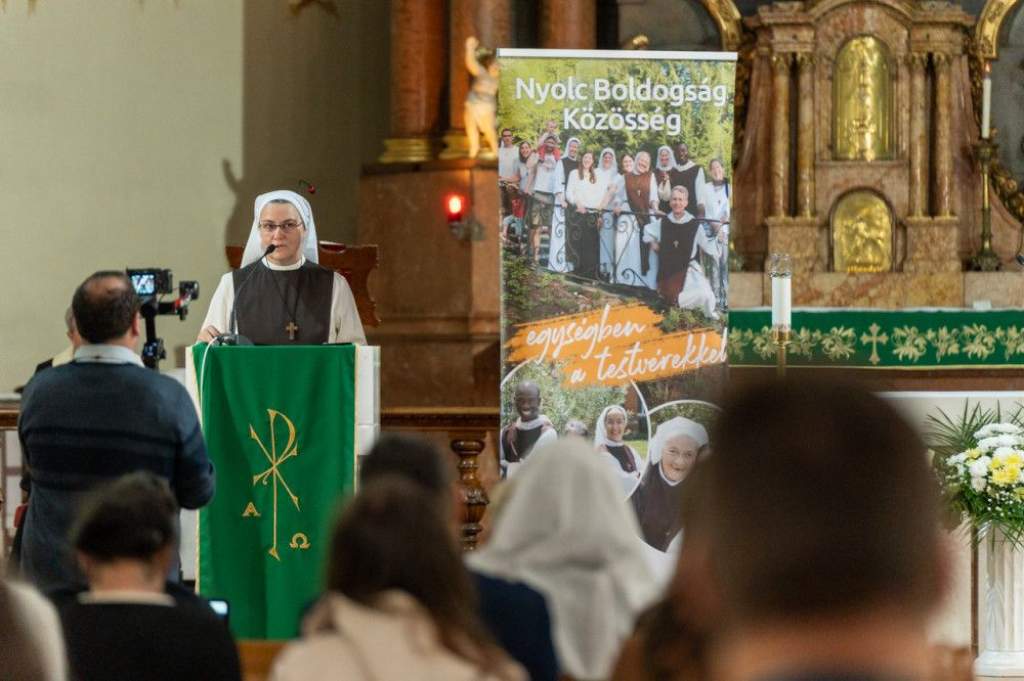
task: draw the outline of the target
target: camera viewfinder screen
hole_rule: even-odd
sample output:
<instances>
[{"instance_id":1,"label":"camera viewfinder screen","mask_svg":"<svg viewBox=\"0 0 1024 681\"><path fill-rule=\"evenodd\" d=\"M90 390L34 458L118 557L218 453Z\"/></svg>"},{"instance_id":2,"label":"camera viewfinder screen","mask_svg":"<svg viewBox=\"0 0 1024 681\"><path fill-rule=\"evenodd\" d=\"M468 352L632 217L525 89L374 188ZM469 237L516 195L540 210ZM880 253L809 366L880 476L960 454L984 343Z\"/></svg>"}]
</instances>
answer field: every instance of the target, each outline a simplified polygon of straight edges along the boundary
<instances>
[{"instance_id":1,"label":"camera viewfinder screen","mask_svg":"<svg viewBox=\"0 0 1024 681\"><path fill-rule=\"evenodd\" d=\"M155 274L150 273L131 274L132 284L138 295L153 295L156 291L156 287Z\"/></svg>"}]
</instances>

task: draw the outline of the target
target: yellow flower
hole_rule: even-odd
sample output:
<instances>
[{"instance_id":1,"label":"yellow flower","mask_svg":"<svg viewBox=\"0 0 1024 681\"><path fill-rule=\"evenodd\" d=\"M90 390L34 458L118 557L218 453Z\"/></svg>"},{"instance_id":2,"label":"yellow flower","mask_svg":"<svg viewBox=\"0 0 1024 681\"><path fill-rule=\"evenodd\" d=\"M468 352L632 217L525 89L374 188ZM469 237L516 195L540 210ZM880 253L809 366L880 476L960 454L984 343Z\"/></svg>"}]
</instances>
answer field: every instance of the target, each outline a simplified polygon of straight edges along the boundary
<instances>
[{"instance_id":1,"label":"yellow flower","mask_svg":"<svg viewBox=\"0 0 1024 681\"><path fill-rule=\"evenodd\" d=\"M992 482L997 485L1004 486L1008 486L1017 482L1021 472L1021 467L1018 465L1006 465L996 468L993 464L992 475Z\"/></svg>"},{"instance_id":2,"label":"yellow flower","mask_svg":"<svg viewBox=\"0 0 1024 681\"><path fill-rule=\"evenodd\" d=\"M1008 455L1004 459L1004 463L1007 465L1011 465L1019 467L1024 466L1024 458L1019 451L1014 451Z\"/></svg>"},{"instance_id":3,"label":"yellow flower","mask_svg":"<svg viewBox=\"0 0 1024 681\"><path fill-rule=\"evenodd\" d=\"M1024 501L1024 488L1017 488L1014 492L1018 499L1022 501Z\"/></svg>"},{"instance_id":4,"label":"yellow flower","mask_svg":"<svg viewBox=\"0 0 1024 681\"><path fill-rule=\"evenodd\" d=\"M965 452L968 459L976 459L981 456L982 453L980 449L976 448L971 448Z\"/></svg>"}]
</instances>

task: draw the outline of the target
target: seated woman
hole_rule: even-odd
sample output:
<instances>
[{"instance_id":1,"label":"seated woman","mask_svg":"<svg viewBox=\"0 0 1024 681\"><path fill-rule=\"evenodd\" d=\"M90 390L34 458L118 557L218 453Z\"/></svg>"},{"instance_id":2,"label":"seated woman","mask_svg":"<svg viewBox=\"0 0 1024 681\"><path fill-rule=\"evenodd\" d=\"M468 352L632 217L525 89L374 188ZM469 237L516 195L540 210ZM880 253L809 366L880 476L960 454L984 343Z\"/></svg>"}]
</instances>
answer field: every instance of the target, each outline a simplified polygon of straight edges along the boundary
<instances>
[{"instance_id":1,"label":"seated woman","mask_svg":"<svg viewBox=\"0 0 1024 681\"><path fill-rule=\"evenodd\" d=\"M615 656L637 613L657 596L658 587L633 515L623 501L620 487L611 469L597 458L589 445L575 436L540 446L520 468L493 523L491 538L484 547L469 555L468 562L474 570L506 579L521 581L544 594L551 611L555 648L562 672L574 679L607 679Z\"/></svg>"},{"instance_id":2,"label":"seated woman","mask_svg":"<svg viewBox=\"0 0 1024 681\"><path fill-rule=\"evenodd\" d=\"M678 510L684 490L683 484L702 451L709 444L705 426L687 418L675 417L663 423L656 429L648 454L648 462L639 485L630 497L630 502L636 512L644 541L659 551L666 551L679 532Z\"/></svg>"},{"instance_id":3,"label":"seated woman","mask_svg":"<svg viewBox=\"0 0 1024 681\"><path fill-rule=\"evenodd\" d=\"M278 344L367 343L350 287L341 275L318 265L318 243L311 207L304 197L291 191L279 190L258 196L255 202L255 215L249 239L244 251L240 269L223 276L212 298L198 341L209 342L221 334L240 334L257 344Z\"/></svg>"},{"instance_id":4,"label":"seated woman","mask_svg":"<svg viewBox=\"0 0 1024 681\"><path fill-rule=\"evenodd\" d=\"M628 416L624 408L617 405L610 405L603 410L597 421L594 442L595 449L603 454L602 458L613 470L622 487L624 498L634 489L640 478L642 461L636 451L624 442L623 438L627 430Z\"/></svg>"},{"instance_id":5,"label":"seated woman","mask_svg":"<svg viewBox=\"0 0 1024 681\"><path fill-rule=\"evenodd\" d=\"M138 472L123 477L102 489L86 503L72 532L72 543L91 588L60 608L72 677L93 681L134 679L139 681L196 678L211 680L238 681L241 677L236 647L227 626L203 602L182 603L164 592L165 580L172 554L177 550L177 505L166 481L149 473Z\"/></svg>"},{"instance_id":6,"label":"seated woman","mask_svg":"<svg viewBox=\"0 0 1024 681\"><path fill-rule=\"evenodd\" d=\"M410 679L457 681L521 681L526 674L486 637L476 617L474 592L448 521L436 501L416 483L396 476L383 476L367 483L343 512L334 529L327 572L327 593L315 604L303 622L303 639L288 645L276 659L271 680L396 681Z\"/></svg>"}]
</instances>

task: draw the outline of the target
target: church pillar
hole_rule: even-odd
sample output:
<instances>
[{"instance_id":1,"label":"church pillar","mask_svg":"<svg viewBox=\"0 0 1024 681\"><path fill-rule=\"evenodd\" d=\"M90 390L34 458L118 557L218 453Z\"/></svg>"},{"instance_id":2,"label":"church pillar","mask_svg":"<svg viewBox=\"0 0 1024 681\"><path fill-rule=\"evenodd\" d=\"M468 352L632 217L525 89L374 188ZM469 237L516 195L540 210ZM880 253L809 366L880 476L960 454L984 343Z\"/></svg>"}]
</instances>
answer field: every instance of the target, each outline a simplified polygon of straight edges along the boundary
<instances>
[{"instance_id":1,"label":"church pillar","mask_svg":"<svg viewBox=\"0 0 1024 681\"><path fill-rule=\"evenodd\" d=\"M592 49L596 47L596 0L543 0L541 8L540 24L541 47L546 48L581 49Z\"/></svg>"},{"instance_id":2,"label":"church pillar","mask_svg":"<svg viewBox=\"0 0 1024 681\"><path fill-rule=\"evenodd\" d=\"M952 217L951 206L952 145L951 134L951 55L943 53L934 53L932 57L935 68L935 132L934 187L935 191L934 204L934 216L939 217Z\"/></svg>"},{"instance_id":3,"label":"church pillar","mask_svg":"<svg viewBox=\"0 0 1024 681\"><path fill-rule=\"evenodd\" d=\"M378 159L384 163L427 161L433 157L435 144L433 136L440 122L440 106L443 81L444 47L444 3L418 0L391 0L390 31L392 35L390 61L390 137L385 140L385 151Z\"/></svg>"},{"instance_id":4,"label":"church pillar","mask_svg":"<svg viewBox=\"0 0 1024 681\"><path fill-rule=\"evenodd\" d=\"M798 68L798 91L799 95L797 143L797 214L801 217L811 217L814 213L815 189L814 164L814 111L813 80L815 59L812 53L801 53L796 56Z\"/></svg>"},{"instance_id":5,"label":"church pillar","mask_svg":"<svg viewBox=\"0 0 1024 681\"><path fill-rule=\"evenodd\" d=\"M789 112L790 90L790 72L793 53L777 53L771 57L773 72L773 108L771 154L771 172L772 186L770 215L775 218L788 216L790 119Z\"/></svg>"},{"instance_id":6,"label":"church pillar","mask_svg":"<svg viewBox=\"0 0 1024 681\"><path fill-rule=\"evenodd\" d=\"M439 157L443 159L468 157L468 143L465 133L464 118L464 103L469 90L470 76L465 65L465 42L467 37L475 36L482 46L491 49L510 46L512 38L511 0L449 0L449 66L448 129L443 139L445 148Z\"/></svg>"},{"instance_id":7,"label":"church pillar","mask_svg":"<svg viewBox=\"0 0 1024 681\"><path fill-rule=\"evenodd\" d=\"M908 58L911 73L909 161L910 165L909 204L909 216L914 217L924 217L927 203L927 181L928 175L925 163L928 141L926 129L926 109L925 68L927 61L927 53L911 53Z\"/></svg>"}]
</instances>

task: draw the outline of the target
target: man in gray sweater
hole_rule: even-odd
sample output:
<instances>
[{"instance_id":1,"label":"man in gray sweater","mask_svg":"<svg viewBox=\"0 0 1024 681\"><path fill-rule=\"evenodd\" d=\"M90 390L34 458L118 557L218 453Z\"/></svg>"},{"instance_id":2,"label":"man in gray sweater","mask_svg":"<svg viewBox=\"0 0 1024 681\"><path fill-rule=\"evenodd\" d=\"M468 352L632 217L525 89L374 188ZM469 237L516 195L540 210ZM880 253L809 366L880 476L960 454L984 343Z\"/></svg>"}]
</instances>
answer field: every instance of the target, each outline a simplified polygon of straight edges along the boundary
<instances>
[{"instance_id":1,"label":"man in gray sweater","mask_svg":"<svg viewBox=\"0 0 1024 681\"><path fill-rule=\"evenodd\" d=\"M37 374L25 388L18 432L33 485L25 522L21 566L23 575L44 591L75 588L84 585L66 538L82 496L98 485L134 471L145 470L167 479L181 508L196 509L208 503L214 495L215 479L193 404L185 389L176 381L144 367L137 351L140 334L140 301L127 277L122 272L100 271L87 278L75 292L72 304L75 321L86 344L77 350L71 363ZM179 568L175 559L169 578L176 581Z\"/></svg>"}]
</instances>

